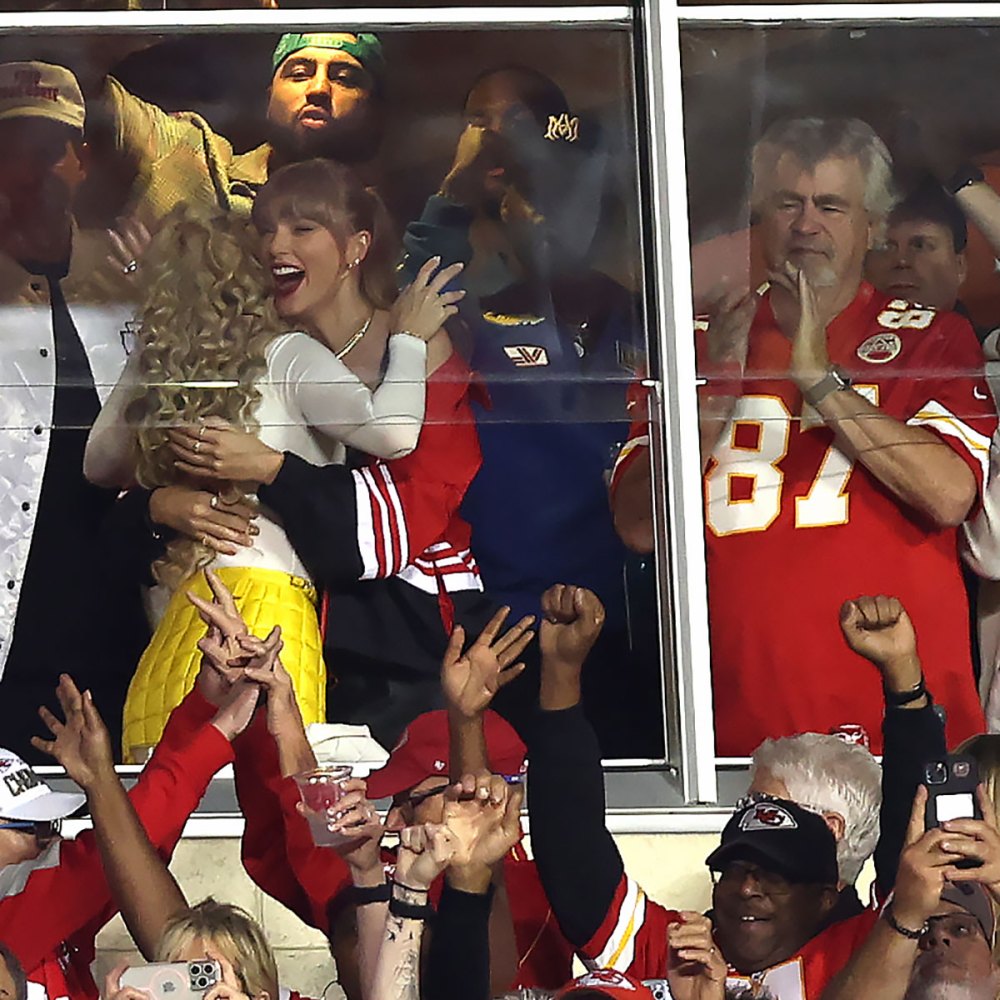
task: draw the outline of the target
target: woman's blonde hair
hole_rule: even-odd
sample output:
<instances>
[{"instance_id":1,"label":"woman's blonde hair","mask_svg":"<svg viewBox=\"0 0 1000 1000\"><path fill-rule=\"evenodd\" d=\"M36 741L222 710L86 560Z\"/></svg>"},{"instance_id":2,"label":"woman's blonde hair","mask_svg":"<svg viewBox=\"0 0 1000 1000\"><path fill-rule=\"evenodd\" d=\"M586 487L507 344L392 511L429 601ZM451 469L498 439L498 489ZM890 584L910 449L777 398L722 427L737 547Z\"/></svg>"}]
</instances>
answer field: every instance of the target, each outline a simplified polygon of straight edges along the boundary
<instances>
[{"instance_id":1,"label":"woman's blonde hair","mask_svg":"<svg viewBox=\"0 0 1000 1000\"><path fill-rule=\"evenodd\" d=\"M139 382L126 409L126 419L136 430L138 444L137 481L147 489L170 485L184 478L176 471L167 436L169 429L210 416L221 417L245 429L257 431L253 413L261 395L255 384L266 370L265 347L277 335L287 330L275 311L268 273L258 256L249 222L230 213L198 214L183 204L169 214L144 256L141 270L145 289L137 319ZM166 555L153 566L157 580L173 588L214 557L213 549L187 538L169 543Z\"/></svg>"},{"instance_id":2,"label":"woman's blonde hair","mask_svg":"<svg viewBox=\"0 0 1000 1000\"><path fill-rule=\"evenodd\" d=\"M168 920L160 938L156 956L158 961L175 961L192 942L198 941L218 952L231 963L245 993L253 999L265 994L272 1000L278 1000L278 977L275 958L259 924L244 910L234 905L221 903L209 897L203 901L176 914Z\"/></svg>"}]
</instances>

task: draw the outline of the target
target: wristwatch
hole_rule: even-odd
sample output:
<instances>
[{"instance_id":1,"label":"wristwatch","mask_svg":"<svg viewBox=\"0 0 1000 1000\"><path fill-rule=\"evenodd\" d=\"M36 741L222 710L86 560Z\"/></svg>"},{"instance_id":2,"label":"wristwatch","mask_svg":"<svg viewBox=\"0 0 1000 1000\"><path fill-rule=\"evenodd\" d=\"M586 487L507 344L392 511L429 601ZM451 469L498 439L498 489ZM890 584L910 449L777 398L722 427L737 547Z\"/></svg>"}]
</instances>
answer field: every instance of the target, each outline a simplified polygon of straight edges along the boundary
<instances>
[{"instance_id":1,"label":"wristwatch","mask_svg":"<svg viewBox=\"0 0 1000 1000\"><path fill-rule=\"evenodd\" d=\"M966 187L985 181L985 176L982 170L974 164L966 163L959 167L956 172L943 182L942 186L947 193L953 197Z\"/></svg>"},{"instance_id":2,"label":"wristwatch","mask_svg":"<svg viewBox=\"0 0 1000 1000\"><path fill-rule=\"evenodd\" d=\"M828 369L826 374L818 383L807 389L803 390L802 395L805 402L815 408L832 392L850 390L853 383L851 376L839 366L831 365Z\"/></svg>"}]
</instances>

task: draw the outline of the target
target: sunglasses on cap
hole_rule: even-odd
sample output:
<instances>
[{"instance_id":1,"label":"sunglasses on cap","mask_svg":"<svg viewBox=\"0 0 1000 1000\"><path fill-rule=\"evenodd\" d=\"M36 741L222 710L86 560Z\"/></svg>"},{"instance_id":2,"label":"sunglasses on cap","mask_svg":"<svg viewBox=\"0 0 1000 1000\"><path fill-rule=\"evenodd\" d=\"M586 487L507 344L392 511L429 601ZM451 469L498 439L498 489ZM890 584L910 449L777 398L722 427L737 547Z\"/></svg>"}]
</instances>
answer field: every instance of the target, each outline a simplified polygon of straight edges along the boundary
<instances>
[{"instance_id":1,"label":"sunglasses on cap","mask_svg":"<svg viewBox=\"0 0 1000 1000\"><path fill-rule=\"evenodd\" d=\"M0 830L6 829L33 832L37 840L42 841L50 840L60 835L62 824L61 818L47 821L34 821L0 820Z\"/></svg>"}]
</instances>

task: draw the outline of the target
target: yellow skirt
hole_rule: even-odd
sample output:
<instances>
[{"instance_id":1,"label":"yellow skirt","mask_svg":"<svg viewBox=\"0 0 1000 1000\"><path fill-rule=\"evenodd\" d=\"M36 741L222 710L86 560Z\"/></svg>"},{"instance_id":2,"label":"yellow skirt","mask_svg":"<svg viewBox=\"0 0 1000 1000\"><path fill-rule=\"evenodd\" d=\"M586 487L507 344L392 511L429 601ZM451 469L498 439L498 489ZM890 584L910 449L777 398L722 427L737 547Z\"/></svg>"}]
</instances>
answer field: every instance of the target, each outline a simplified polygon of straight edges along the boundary
<instances>
[{"instance_id":1,"label":"yellow skirt","mask_svg":"<svg viewBox=\"0 0 1000 1000\"><path fill-rule=\"evenodd\" d=\"M207 632L196 608L185 598L188 590L209 601L213 599L202 573L198 573L183 583L172 596L165 613L139 663L128 690L123 719L123 752L125 761L142 762L161 738L168 716L192 688L200 668L201 654L196 644ZM281 660L290 674L305 724L325 721L326 689L326 670L322 655L322 643L316 609L317 590L307 580L274 570L226 566L215 571L230 590L251 633L263 637L276 625L281 625L284 644Z\"/></svg>"}]
</instances>

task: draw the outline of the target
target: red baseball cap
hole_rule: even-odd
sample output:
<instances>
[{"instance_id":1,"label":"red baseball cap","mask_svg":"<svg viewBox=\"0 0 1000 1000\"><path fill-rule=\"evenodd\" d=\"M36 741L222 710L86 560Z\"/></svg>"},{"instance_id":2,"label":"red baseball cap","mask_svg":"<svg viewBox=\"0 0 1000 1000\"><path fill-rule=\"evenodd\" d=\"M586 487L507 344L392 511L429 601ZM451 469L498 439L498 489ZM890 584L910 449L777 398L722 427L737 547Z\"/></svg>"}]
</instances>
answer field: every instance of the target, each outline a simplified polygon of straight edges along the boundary
<instances>
[{"instance_id":1,"label":"red baseball cap","mask_svg":"<svg viewBox=\"0 0 1000 1000\"><path fill-rule=\"evenodd\" d=\"M567 997L584 990L600 992L614 1000L653 1000L654 995L651 989L638 980L616 970L610 969L598 969L587 973L563 987L556 995L556 1000Z\"/></svg>"},{"instance_id":2,"label":"red baseball cap","mask_svg":"<svg viewBox=\"0 0 1000 1000\"><path fill-rule=\"evenodd\" d=\"M404 731L384 766L371 774L367 780L369 799L381 799L391 797L411 789L429 777L449 778L450 764L448 719L446 710L436 710L419 715ZM512 726L494 711L484 712L483 721L489 763L494 773L509 775L521 774L526 771L526 747Z\"/></svg>"}]
</instances>

